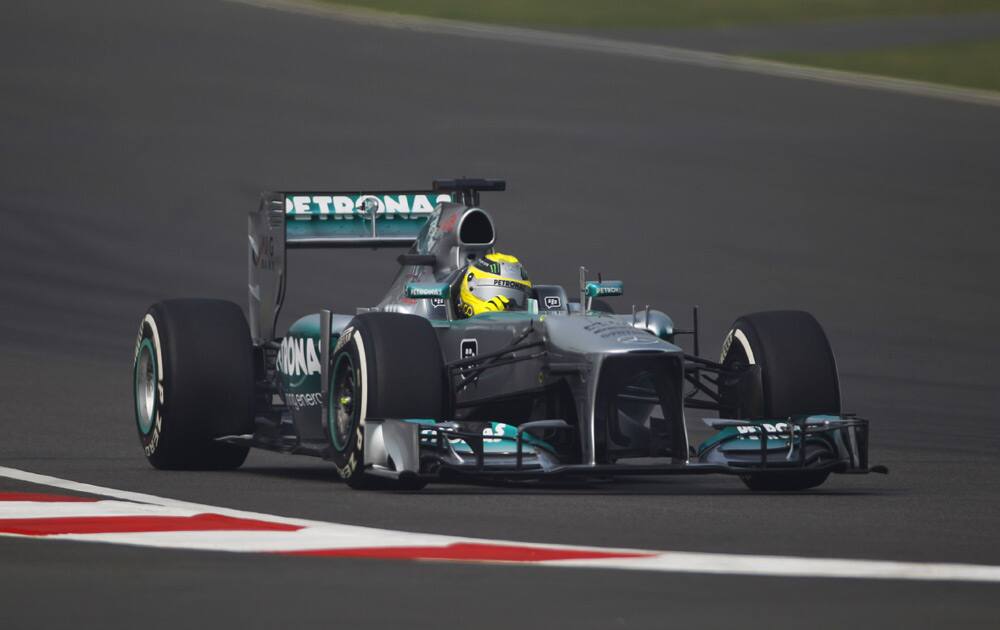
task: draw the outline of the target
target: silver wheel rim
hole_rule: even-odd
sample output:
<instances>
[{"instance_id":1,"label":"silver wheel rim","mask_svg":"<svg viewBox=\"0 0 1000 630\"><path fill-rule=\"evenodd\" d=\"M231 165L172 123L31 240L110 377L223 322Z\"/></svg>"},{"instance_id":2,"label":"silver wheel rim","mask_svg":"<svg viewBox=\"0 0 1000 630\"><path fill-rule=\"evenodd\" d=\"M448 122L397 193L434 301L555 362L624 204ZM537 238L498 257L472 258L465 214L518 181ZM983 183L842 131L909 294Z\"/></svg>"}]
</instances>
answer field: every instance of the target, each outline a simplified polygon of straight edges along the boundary
<instances>
[{"instance_id":1,"label":"silver wheel rim","mask_svg":"<svg viewBox=\"0 0 1000 630\"><path fill-rule=\"evenodd\" d=\"M142 434L148 434L153 427L156 396L156 384L157 378L155 361L153 357L153 350L147 338L141 346L136 365L135 388L137 421Z\"/></svg>"},{"instance_id":2,"label":"silver wheel rim","mask_svg":"<svg viewBox=\"0 0 1000 630\"><path fill-rule=\"evenodd\" d=\"M355 410L355 400L358 393L353 366L353 362L348 355L342 354L336 360L333 372L333 382L329 392L333 398L330 405L333 417L330 432L334 447L340 450L344 449L348 441L348 435L354 422Z\"/></svg>"}]
</instances>

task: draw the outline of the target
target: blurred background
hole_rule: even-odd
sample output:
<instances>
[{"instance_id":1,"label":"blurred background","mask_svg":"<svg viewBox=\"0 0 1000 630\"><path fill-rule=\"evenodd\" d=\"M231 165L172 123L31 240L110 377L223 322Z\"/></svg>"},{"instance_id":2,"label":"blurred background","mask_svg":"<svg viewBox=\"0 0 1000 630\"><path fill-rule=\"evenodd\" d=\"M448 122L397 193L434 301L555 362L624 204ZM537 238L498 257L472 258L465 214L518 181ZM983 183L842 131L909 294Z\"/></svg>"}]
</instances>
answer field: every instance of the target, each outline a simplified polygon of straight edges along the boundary
<instances>
[{"instance_id":1,"label":"blurred background","mask_svg":"<svg viewBox=\"0 0 1000 630\"><path fill-rule=\"evenodd\" d=\"M1000 3L996 0L619 0L611 3L601 0L483 0L475 2L456 0L340 0L335 3L409 14L588 33L611 37L911 79L993 90L1000 89Z\"/></svg>"}]
</instances>

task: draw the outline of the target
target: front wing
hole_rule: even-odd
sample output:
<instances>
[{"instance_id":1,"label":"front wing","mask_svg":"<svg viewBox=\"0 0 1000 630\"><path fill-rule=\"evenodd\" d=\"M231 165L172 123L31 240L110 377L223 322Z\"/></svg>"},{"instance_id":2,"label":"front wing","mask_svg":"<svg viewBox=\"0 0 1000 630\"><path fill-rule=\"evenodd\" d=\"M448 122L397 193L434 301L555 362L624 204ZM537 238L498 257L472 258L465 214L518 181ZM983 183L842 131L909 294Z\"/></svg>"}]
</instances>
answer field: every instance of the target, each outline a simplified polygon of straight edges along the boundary
<instances>
[{"instance_id":1,"label":"front wing","mask_svg":"<svg viewBox=\"0 0 1000 630\"><path fill-rule=\"evenodd\" d=\"M365 460L370 474L389 478L415 477L426 478L460 477L499 480L532 479L559 477L597 477L635 475L681 475L720 474L743 475L762 472L793 475L808 472L829 472L849 474L887 473L885 466L870 466L868 459L868 421L854 416L811 415L779 420L705 420L719 432L704 443L685 461L661 458L643 458L588 464L561 461L545 444L543 437L546 433L576 430L561 420L534 421L501 431L494 422L489 426L425 420L370 420L366 423Z\"/></svg>"}]
</instances>

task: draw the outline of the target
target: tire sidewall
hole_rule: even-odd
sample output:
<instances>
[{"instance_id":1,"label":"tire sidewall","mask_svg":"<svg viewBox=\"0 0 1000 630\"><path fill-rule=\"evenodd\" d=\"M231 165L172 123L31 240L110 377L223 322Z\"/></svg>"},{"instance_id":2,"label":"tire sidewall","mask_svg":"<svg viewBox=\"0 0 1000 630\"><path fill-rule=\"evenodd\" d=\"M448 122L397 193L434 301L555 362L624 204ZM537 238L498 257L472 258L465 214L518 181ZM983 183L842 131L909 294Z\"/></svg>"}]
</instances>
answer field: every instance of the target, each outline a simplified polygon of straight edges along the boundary
<instances>
[{"instance_id":1,"label":"tire sidewall","mask_svg":"<svg viewBox=\"0 0 1000 630\"><path fill-rule=\"evenodd\" d=\"M164 430L163 413L166 396L166 371L162 324L158 324L154 306L144 317L140 325L135 345L133 365L133 411L136 428L144 453L154 464L158 458L158 453L165 436ZM147 431L143 430L140 415L138 395L138 375L140 356L147 351L151 351L155 374L156 387L154 391L151 428Z\"/></svg>"},{"instance_id":2,"label":"tire sidewall","mask_svg":"<svg viewBox=\"0 0 1000 630\"><path fill-rule=\"evenodd\" d=\"M763 349L752 324L742 318L736 320L727 334L723 343L722 356L720 362L725 365L730 365L736 361L745 362L751 365L757 365L763 367L764 363Z\"/></svg>"},{"instance_id":3,"label":"tire sidewall","mask_svg":"<svg viewBox=\"0 0 1000 630\"><path fill-rule=\"evenodd\" d=\"M755 346L759 346L754 330L742 319L737 319L728 332L723 342L720 363L730 369L740 366L757 365L761 371L759 384L749 386L753 391L752 395L747 396L745 391L735 394L736 407L740 412L730 414L745 418L764 417L767 413L764 395L766 388L763 384L765 368L760 362L763 354L759 351L755 351Z\"/></svg>"},{"instance_id":4,"label":"tire sidewall","mask_svg":"<svg viewBox=\"0 0 1000 630\"><path fill-rule=\"evenodd\" d=\"M375 371L370 368L369 363L373 358L367 350L372 344L365 344L362 332L363 323L355 323L344 330L338 340L330 364L330 369L328 377L326 414L324 418L330 445L330 459L335 465L340 476L347 481L359 480L364 473L364 453L365 425L371 388L370 374ZM338 432L335 424L337 391L335 380L338 373L337 367L344 361L348 361L354 375L356 401L352 422L346 433L344 442L340 444L336 436Z\"/></svg>"}]
</instances>

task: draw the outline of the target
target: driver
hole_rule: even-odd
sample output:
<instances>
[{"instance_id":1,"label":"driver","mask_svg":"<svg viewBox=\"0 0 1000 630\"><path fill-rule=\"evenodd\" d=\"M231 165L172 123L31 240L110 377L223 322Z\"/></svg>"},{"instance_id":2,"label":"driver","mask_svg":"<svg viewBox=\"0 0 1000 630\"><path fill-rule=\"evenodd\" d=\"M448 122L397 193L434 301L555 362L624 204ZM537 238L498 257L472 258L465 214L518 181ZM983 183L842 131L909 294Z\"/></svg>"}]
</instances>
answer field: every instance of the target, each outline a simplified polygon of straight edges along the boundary
<instances>
[{"instance_id":1,"label":"driver","mask_svg":"<svg viewBox=\"0 0 1000 630\"><path fill-rule=\"evenodd\" d=\"M516 257L500 253L490 253L468 265L461 283L457 303L457 311L460 317L470 317L481 313L495 311L523 311L527 309L527 301L530 296L532 285L523 266Z\"/></svg>"}]
</instances>

